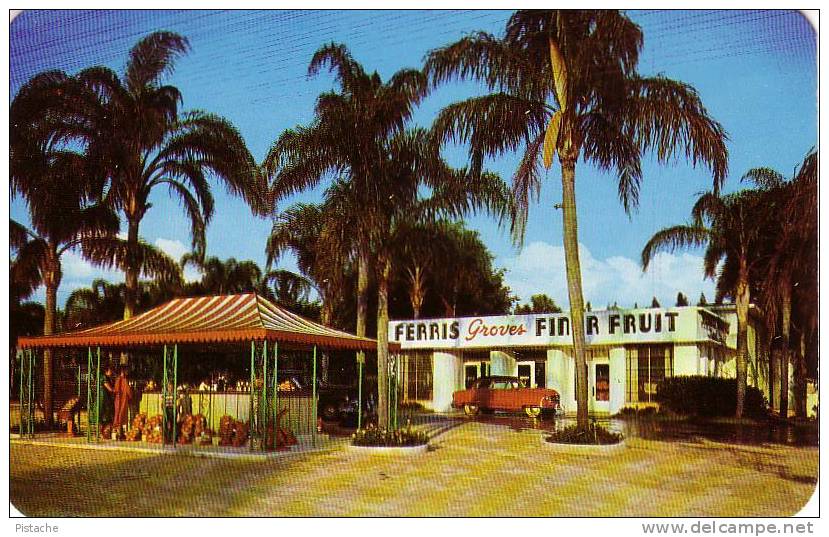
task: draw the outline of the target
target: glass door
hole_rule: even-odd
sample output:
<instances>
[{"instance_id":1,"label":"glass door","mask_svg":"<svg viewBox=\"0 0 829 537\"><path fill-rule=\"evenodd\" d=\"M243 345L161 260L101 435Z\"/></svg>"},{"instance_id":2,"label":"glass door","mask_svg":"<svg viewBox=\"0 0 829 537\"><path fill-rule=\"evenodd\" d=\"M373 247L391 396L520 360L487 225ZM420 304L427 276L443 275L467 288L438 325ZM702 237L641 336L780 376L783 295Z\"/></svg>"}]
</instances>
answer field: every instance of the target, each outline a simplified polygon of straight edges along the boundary
<instances>
[{"instance_id":1,"label":"glass door","mask_svg":"<svg viewBox=\"0 0 829 537\"><path fill-rule=\"evenodd\" d=\"M594 365L592 378L593 384L591 392L593 407L593 411L602 413L609 412L610 384L609 363L598 363Z\"/></svg>"},{"instance_id":2,"label":"glass door","mask_svg":"<svg viewBox=\"0 0 829 537\"><path fill-rule=\"evenodd\" d=\"M517 375L519 379L523 384L525 386L530 388L534 387L534 371L533 364L529 363L519 363L517 367Z\"/></svg>"},{"instance_id":3,"label":"glass door","mask_svg":"<svg viewBox=\"0 0 829 537\"><path fill-rule=\"evenodd\" d=\"M472 384L478 377L478 364L465 364L465 388L469 388Z\"/></svg>"}]
</instances>

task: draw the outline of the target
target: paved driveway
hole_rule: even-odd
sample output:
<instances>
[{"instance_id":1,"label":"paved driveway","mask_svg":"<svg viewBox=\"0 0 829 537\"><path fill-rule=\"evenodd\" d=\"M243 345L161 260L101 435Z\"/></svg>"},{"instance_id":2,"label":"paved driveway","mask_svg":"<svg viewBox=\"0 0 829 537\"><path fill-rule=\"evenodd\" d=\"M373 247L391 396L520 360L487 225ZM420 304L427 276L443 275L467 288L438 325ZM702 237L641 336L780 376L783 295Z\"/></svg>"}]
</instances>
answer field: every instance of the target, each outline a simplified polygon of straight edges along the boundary
<instances>
[{"instance_id":1,"label":"paved driveway","mask_svg":"<svg viewBox=\"0 0 829 537\"><path fill-rule=\"evenodd\" d=\"M435 435L430 452L414 455L382 455L348 449L257 461L246 461L89 450L11 444L11 501L28 515L111 516L660 516L784 516L796 513L810 497L816 485L818 449L784 445L743 445L714 442L698 437L688 440L663 441L631 437L620 447L600 450L555 446L543 443L544 431L527 422L474 421L463 418L432 417L427 425Z\"/></svg>"}]
</instances>

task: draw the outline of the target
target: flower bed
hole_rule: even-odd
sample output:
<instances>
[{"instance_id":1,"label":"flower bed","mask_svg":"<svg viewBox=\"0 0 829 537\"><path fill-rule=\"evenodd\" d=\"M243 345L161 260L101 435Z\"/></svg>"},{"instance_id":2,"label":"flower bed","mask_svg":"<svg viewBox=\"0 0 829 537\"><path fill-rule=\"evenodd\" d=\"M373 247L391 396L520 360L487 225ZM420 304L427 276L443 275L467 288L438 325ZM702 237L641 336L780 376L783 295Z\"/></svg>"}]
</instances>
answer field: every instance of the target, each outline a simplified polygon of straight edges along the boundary
<instances>
[{"instance_id":1,"label":"flower bed","mask_svg":"<svg viewBox=\"0 0 829 537\"><path fill-rule=\"evenodd\" d=\"M424 446L428 444L428 436L425 432L415 431L410 428L397 430L387 430L371 427L359 430L352 435L352 445L362 447L387 447L391 448L406 447Z\"/></svg>"},{"instance_id":2,"label":"flower bed","mask_svg":"<svg viewBox=\"0 0 829 537\"><path fill-rule=\"evenodd\" d=\"M551 443L585 445L611 445L620 443L623 438L621 434L613 432L595 424L589 424L586 429L581 429L576 425L570 426L553 433L546 440Z\"/></svg>"}]
</instances>

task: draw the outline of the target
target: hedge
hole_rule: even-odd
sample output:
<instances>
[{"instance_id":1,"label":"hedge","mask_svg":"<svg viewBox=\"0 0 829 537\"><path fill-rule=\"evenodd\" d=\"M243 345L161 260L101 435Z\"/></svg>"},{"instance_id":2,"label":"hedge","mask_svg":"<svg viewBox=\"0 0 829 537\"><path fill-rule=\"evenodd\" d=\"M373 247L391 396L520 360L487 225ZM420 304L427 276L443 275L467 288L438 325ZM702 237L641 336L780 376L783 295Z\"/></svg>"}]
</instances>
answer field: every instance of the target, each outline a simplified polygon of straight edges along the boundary
<instances>
[{"instance_id":1,"label":"hedge","mask_svg":"<svg viewBox=\"0 0 829 537\"><path fill-rule=\"evenodd\" d=\"M718 378L702 376L681 376L666 379L658 385L657 400L661 407L677 414L704 417L715 417L734 416L736 411L736 395L737 383L735 378ZM747 386L745 396L743 417L760 418L767 416L767 402L762 392L755 387Z\"/></svg>"}]
</instances>

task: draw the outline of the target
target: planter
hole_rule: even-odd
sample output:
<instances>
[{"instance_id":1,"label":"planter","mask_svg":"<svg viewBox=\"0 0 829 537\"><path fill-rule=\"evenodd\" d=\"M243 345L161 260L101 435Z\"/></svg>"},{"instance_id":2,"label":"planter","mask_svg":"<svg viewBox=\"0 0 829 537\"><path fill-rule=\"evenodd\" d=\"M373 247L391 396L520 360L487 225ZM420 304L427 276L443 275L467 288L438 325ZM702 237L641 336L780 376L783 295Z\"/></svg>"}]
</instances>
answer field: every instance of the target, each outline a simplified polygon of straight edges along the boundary
<instances>
[{"instance_id":1,"label":"planter","mask_svg":"<svg viewBox=\"0 0 829 537\"><path fill-rule=\"evenodd\" d=\"M347 446L349 451L387 455L413 455L427 452L429 445L427 444L412 446L359 446L350 444Z\"/></svg>"},{"instance_id":2,"label":"planter","mask_svg":"<svg viewBox=\"0 0 829 537\"><path fill-rule=\"evenodd\" d=\"M597 453L595 454L611 453L624 448L627 440L623 439L619 442L615 444L579 444L552 442L548 441L546 436L541 436L542 444L552 449L562 453L570 452L575 453Z\"/></svg>"}]
</instances>

